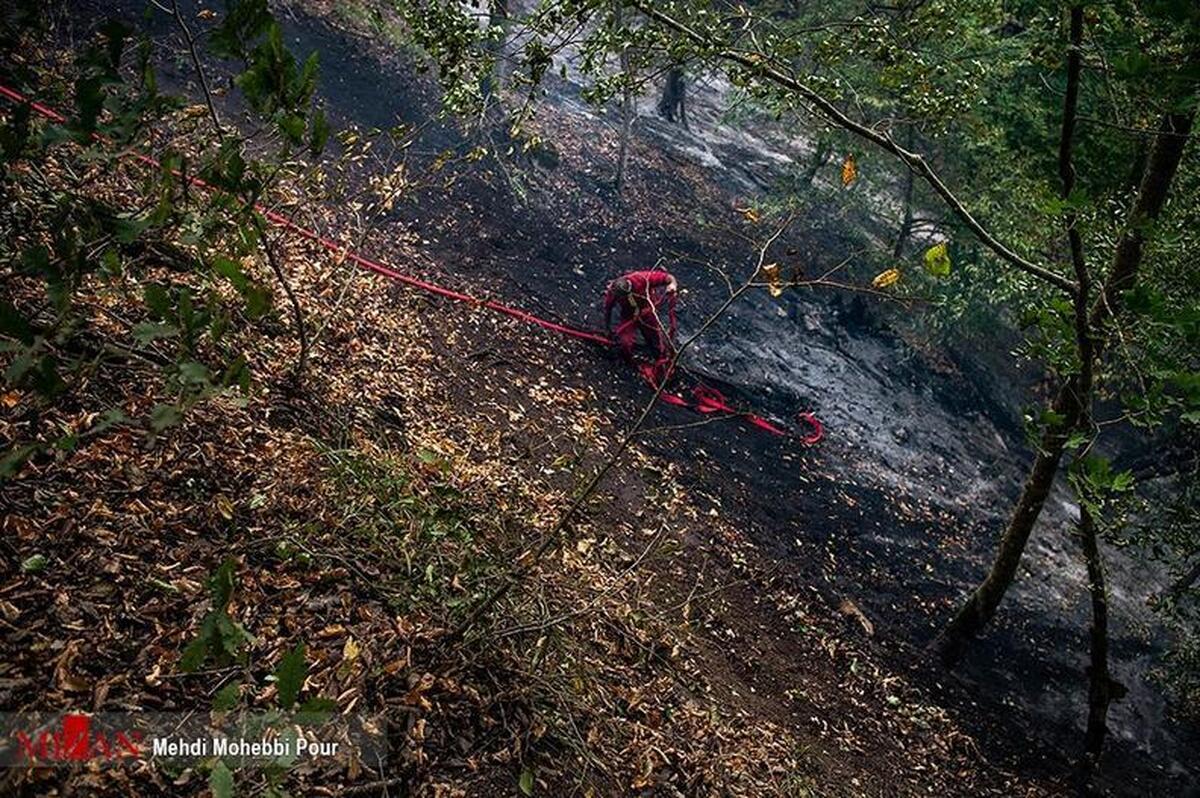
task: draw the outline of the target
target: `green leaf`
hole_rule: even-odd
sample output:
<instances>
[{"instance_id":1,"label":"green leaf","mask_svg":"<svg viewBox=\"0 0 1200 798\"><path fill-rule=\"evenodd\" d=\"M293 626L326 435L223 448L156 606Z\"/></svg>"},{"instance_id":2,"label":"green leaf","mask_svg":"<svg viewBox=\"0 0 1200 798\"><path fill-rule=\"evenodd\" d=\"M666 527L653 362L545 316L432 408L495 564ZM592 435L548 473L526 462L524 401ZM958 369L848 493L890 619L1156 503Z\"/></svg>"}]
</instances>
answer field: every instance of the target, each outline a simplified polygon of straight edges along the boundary
<instances>
[{"instance_id":1,"label":"green leaf","mask_svg":"<svg viewBox=\"0 0 1200 798\"><path fill-rule=\"evenodd\" d=\"M251 376L247 362L243 355L238 355L227 367L220 380L220 385L226 387L236 384L243 393L249 392Z\"/></svg>"},{"instance_id":2,"label":"green leaf","mask_svg":"<svg viewBox=\"0 0 1200 798\"><path fill-rule=\"evenodd\" d=\"M48 248L39 244L21 252L20 271L23 273L43 276L48 280L54 279L60 276L59 272L51 266L51 254Z\"/></svg>"},{"instance_id":3,"label":"green leaf","mask_svg":"<svg viewBox=\"0 0 1200 798\"><path fill-rule=\"evenodd\" d=\"M1056 427L1065 422L1066 418L1063 414L1047 409L1040 414L1040 420L1041 424L1047 427Z\"/></svg>"},{"instance_id":4,"label":"green leaf","mask_svg":"<svg viewBox=\"0 0 1200 798\"><path fill-rule=\"evenodd\" d=\"M159 319L167 319L173 315L172 302L167 287L157 283L148 283L143 290L145 304L152 314Z\"/></svg>"},{"instance_id":5,"label":"green leaf","mask_svg":"<svg viewBox=\"0 0 1200 798\"><path fill-rule=\"evenodd\" d=\"M116 248L108 248L101 254L101 263L104 274L111 278L119 278L124 272L120 254Z\"/></svg>"},{"instance_id":6,"label":"green leaf","mask_svg":"<svg viewBox=\"0 0 1200 798\"><path fill-rule=\"evenodd\" d=\"M228 711L234 708L240 700L241 681L231 681L218 691L213 700L211 708L215 711Z\"/></svg>"},{"instance_id":7,"label":"green leaf","mask_svg":"<svg viewBox=\"0 0 1200 798\"><path fill-rule=\"evenodd\" d=\"M1082 461L1082 477L1087 486L1093 491L1125 492L1134 486L1134 480L1132 472L1128 471L1115 472L1112 467L1112 462L1107 457L1092 455Z\"/></svg>"},{"instance_id":8,"label":"green leaf","mask_svg":"<svg viewBox=\"0 0 1200 798\"><path fill-rule=\"evenodd\" d=\"M292 144L298 144L303 141L305 129L305 121L303 117L297 114L285 114L279 118L280 129Z\"/></svg>"},{"instance_id":9,"label":"green leaf","mask_svg":"<svg viewBox=\"0 0 1200 798\"><path fill-rule=\"evenodd\" d=\"M1118 55L1111 59L1111 65L1116 75L1125 79L1140 78L1149 73L1152 63L1149 57L1143 52L1136 50L1131 50L1126 53Z\"/></svg>"},{"instance_id":10,"label":"green leaf","mask_svg":"<svg viewBox=\"0 0 1200 798\"><path fill-rule=\"evenodd\" d=\"M113 407L104 411L96 425L89 430L87 434L98 434L105 432L130 420L130 416L125 415L125 411L118 407Z\"/></svg>"},{"instance_id":11,"label":"green leaf","mask_svg":"<svg viewBox=\"0 0 1200 798\"><path fill-rule=\"evenodd\" d=\"M57 450L66 453L70 453L74 451L78 443L79 439L78 433L70 433L59 438L54 442L53 447Z\"/></svg>"},{"instance_id":12,"label":"green leaf","mask_svg":"<svg viewBox=\"0 0 1200 798\"><path fill-rule=\"evenodd\" d=\"M152 224L152 219L148 217L130 217L118 216L113 218L112 223L117 241L124 244L129 244L137 240Z\"/></svg>"},{"instance_id":13,"label":"green leaf","mask_svg":"<svg viewBox=\"0 0 1200 798\"><path fill-rule=\"evenodd\" d=\"M234 578L236 566L236 560L230 556L224 560L208 581L211 598L214 609L223 611L228 605L232 597L234 586Z\"/></svg>"},{"instance_id":14,"label":"green leaf","mask_svg":"<svg viewBox=\"0 0 1200 798\"><path fill-rule=\"evenodd\" d=\"M207 657L209 645L209 638L213 626L210 617L206 617L197 636L182 652L179 663L179 668L182 672L189 673L198 670Z\"/></svg>"},{"instance_id":15,"label":"green leaf","mask_svg":"<svg viewBox=\"0 0 1200 798\"><path fill-rule=\"evenodd\" d=\"M226 660L236 660L244 645L253 639L240 624L236 622L224 611L214 612L217 646L219 657Z\"/></svg>"},{"instance_id":16,"label":"green leaf","mask_svg":"<svg viewBox=\"0 0 1200 798\"><path fill-rule=\"evenodd\" d=\"M926 271L937 277L947 277L951 272L951 264L946 241L930 247L924 254L923 260Z\"/></svg>"},{"instance_id":17,"label":"green leaf","mask_svg":"<svg viewBox=\"0 0 1200 798\"><path fill-rule=\"evenodd\" d=\"M127 39L133 30L129 26L115 19L109 19L99 29L105 40L105 54L107 58L106 66L115 75L120 66Z\"/></svg>"},{"instance_id":18,"label":"green leaf","mask_svg":"<svg viewBox=\"0 0 1200 798\"><path fill-rule=\"evenodd\" d=\"M25 377L34 366L34 350L25 350L17 354L6 370L5 375L5 381L11 384L17 384L22 383Z\"/></svg>"},{"instance_id":19,"label":"green leaf","mask_svg":"<svg viewBox=\"0 0 1200 798\"><path fill-rule=\"evenodd\" d=\"M298 710L299 713L320 714L326 714L335 711L337 707L337 702L331 698L318 696L309 699L302 703Z\"/></svg>"},{"instance_id":20,"label":"green leaf","mask_svg":"<svg viewBox=\"0 0 1200 798\"><path fill-rule=\"evenodd\" d=\"M518 785L522 794L528 796L532 796L534 789L534 773L528 768L524 768L520 775Z\"/></svg>"},{"instance_id":21,"label":"green leaf","mask_svg":"<svg viewBox=\"0 0 1200 798\"><path fill-rule=\"evenodd\" d=\"M244 293L246 304L247 315L252 319L258 319L265 315L269 310L271 306L271 296L269 291L264 287L258 284L251 284Z\"/></svg>"},{"instance_id":22,"label":"green leaf","mask_svg":"<svg viewBox=\"0 0 1200 798\"><path fill-rule=\"evenodd\" d=\"M293 706L302 687L307 673L307 666L305 660L305 645L300 643L282 658L274 674L277 687L277 702L283 709L289 709Z\"/></svg>"},{"instance_id":23,"label":"green leaf","mask_svg":"<svg viewBox=\"0 0 1200 798\"><path fill-rule=\"evenodd\" d=\"M76 133L81 143L89 143L91 134L95 131L97 122L104 100L104 96L100 79L92 76L79 79L75 85L75 106L78 110L78 118L72 121L70 126Z\"/></svg>"},{"instance_id":24,"label":"green leaf","mask_svg":"<svg viewBox=\"0 0 1200 798\"><path fill-rule=\"evenodd\" d=\"M1075 450L1084 445L1088 440L1088 435L1079 431L1075 431L1068 439L1064 445L1067 450Z\"/></svg>"},{"instance_id":25,"label":"green leaf","mask_svg":"<svg viewBox=\"0 0 1200 798\"><path fill-rule=\"evenodd\" d=\"M1048 200L1041 206L1041 210L1048 215L1058 216L1068 212L1078 213L1089 205L1091 200L1086 190L1076 187L1067 198L1054 197Z\"/></svg>"},{"instance_id":26,"label":"green leaf","mask_svg":"<svg viewBox=\"0 0 1200 798\"><path fill-rule=\"evenodd\" d=\"M180 381L185 384L195 386L206 386L210 384L210 376L209 369L203 364L197 361L189 361L180 362L177 367Z\"/></svg>"},{"instance_id":27,"label":"green leaf","mask_svg":"<svg viewBox=\"0 0 1200 798\"><path fill-rule=\"evenodd\" d=\"M218 55L235 58L244 57L247 49L262 33L271 22L272 18L267 5L267 0L231 0L227 4L228 12L221 25L214 29L209 39L209 47Z\"/></svg>"},{"instance_id":28,"label":"green leaf","mask_svg":"<svg viewBox=\"0 0 1200 798\"><path fill-rule=\"evenodd\" d=\"M1181 393L1183 401L1189 405L1200 405L1200 372L1179 371L1170 375L1169 382Z\"/></svg>"},{"instance_id":29,"label":"green leaf","mask_svg":"<svg viewBox=\"0 0 1200 798\"><path fill-rule=\"evenodd\" d=\"M28 346L34 342L34 332L32 326L12 303L6 300L0 300L0 334L13 338Z\"/></svg>"},{"instance_id":30,"label":"green leaf","mask_svg":"<svg viewBox=\"0 0 1200 798\"><path fill-rule=\"evenodd\" d=\"M319 71L319 51L314 51L305 59L297 85L293 89L293 105L300 105L309 102L316 87L316 82Z\"/></svg>"},{"instance_id":31,"label":"green leaf","mask_svg":"<svg viewBox=\"0 0 1200 798\"><path fill-rule=\"evenodd\" d=\"M158 339L177 337L180 333L176 326L160 322L142 322L135 325L131 330L135 341L144 346Z\"/></svg>"},{"instance_id":32,"label":"green leaf","mask_svg":"<svg viewBox=\"0 0 1200 798\"><path fill-rule=\"evenodd\" d=\"M11 447L0 459L0 479L7 479L15 476L32 455L38 451L40 446L36 444L24 444Z\"/></svg>"},{"instance_id":33,"label":"green leaf","mask_svg":"<svg viewBox=\"0 0 1200 798\"><path fill-rule=\"evenodd\" d=\"M245 293L249 280L239 264L231 259L223 256L216 256L212 262L212 266L215 272L229 280L232 285L241 293Z\"/></svg>"},{"instance_id":34,"label":"green leaf","mask_svg":"<svg viewBox=\"0 0 1200 798\"><path fill-rule=\"evenodd\" d=\"M155 433L160 432L179 423L182 418L182 414L179 408L173 405L160 403L153 408L150 415L150 427Z\"/></svg>"},{"instance_id":35,"label":"green leaf","mask_svg":"<svg viewBox=\"0 0 1200 798\"><path fill-rule=\"evenodd\" d=\"M319 156L326 146L330 133L330 127L324 111L319 109L312 116L310 126L309 150L313 157Z\"/></svg>"},{"instance_id":36,"label":"green leaf","mask_svg":"<svg viewBox=\"0 0 1200 798\"><path fill-rule=\"evenodd\" d=\"M41 554L35 554L22 561L20 568L22 573L29 574L34 574L43 572L46 568L48 564L48 560L46 556Z\"/></svg>"},{"instance_id":37,"label":"green leaf","mask_svg":"<svg viewBox=\"0 0 1200 798\"><path fill-rule=\"evenodd\" d=\"M234 798L234 781L232 773L223 761L217 760L210 773L209 784L213 798Z\"/></svg>"},{"instance_id":38,"label":"green leaf","mask_svg":"<svg viewBox=\"0 0 1200 798\"><path fill-rule=\"evenodd\" d=\"M337 704L335 700L325 697L314 697L303 702L297 710L296 722L302 725L318 725L325 722L337 708Z\"/></svg>"},{"instance_id":39,"label":"green leaf","mask_svg":"<svg viewBox=\"0 0 1200 798\"><path fill-rule=\"evenodd\" d=\"M229 314L224 311L224 308L214 307L211 311L212 318L209 327L209 334L214 342L219 342L230 328L230 321Z\"/></svg>"},{"instance_id":40,"label":"green leaf","mask_svg":"<svg viewBox=\"0 0 1200 798\"><path fill-rule=\"evenodd\" d=\"M29 371L27 377L30 384L37 392L48 398L52 398L66 390L66 384L59 375L56 360L51 354L44 354L36 363L35 367Z\"/></svg>"}]
</instances>

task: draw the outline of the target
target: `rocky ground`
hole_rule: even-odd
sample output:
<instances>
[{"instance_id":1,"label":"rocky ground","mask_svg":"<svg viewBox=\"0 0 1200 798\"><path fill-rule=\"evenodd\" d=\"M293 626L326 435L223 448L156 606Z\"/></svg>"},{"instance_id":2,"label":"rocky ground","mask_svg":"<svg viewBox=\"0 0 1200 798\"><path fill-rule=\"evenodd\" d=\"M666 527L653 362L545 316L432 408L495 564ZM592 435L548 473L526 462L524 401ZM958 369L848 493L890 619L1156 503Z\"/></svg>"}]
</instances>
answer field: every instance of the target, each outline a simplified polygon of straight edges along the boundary
<instances>
[{"instance_id":1,"label":"rocky ground","mask_svg":"<svg viewBox=\"0 0 1200 798\"><path fill-rule=\"evenodd\" d=\"M702 424L684 411L660 410L633 463L611 484L562 556L563 576L547 573L536 589L541 607L518 606L511 635L532 645L593 634L596 696L623 679L633 686L618 701L633 730L594 726L622 741L621 753L585 730L579 736L598 753L596 788L614 794L634 788L826 794L1016 793L1055 791L1066 770L1082 708L1083 597L1061 506L1039 537L1021 592L958 677L923 669L920 647L981 567L1005 501L1015 489L1024 453L1014 415L1019 397L997 396L969 366L913 348L864 302L839 294L769 298L749 299L697 350L688 367L748 406L784 419L799 406L817 410L829 432L823 445L809 450L729 420ZM489 161L401 204L361 242L362 249L395 265L575 323L597 325L596 296L611 275L665 258L686 287L681 309L685 331L720 299L723 284L712 268L738 273L753 266L752 246L726 231L764 235L733 209L780 158L740 157L765 145L733 136L700 107L692 133L678 132L651 118L638 123L628 190L618 199L608 187L615 148L613 128L574 101L568 84L535 123L558 152L556 168L522 164L522 201L508 172ZM477 485L522 485L504 506L538 508L543 525L576 480L574 469L595 463L646 397L645 387L607 353L371 281L352 284L353 325L336 326L313 364L329 376L273 428L275 399L246 411L245 424L262 431L233 475L297 487L296 473L322 473L320 449L294 441L295 428L317 440L350 435L357 446L382 434L386 452L432 450L454 467L456 489L470 495ZM339 124L426 123L435 106L432 93L403 58L345 28L327 5L282 8L290 45L322 52L322 95ZM1143 676L1152 640L1129 623L1117 630L1118 671L1142 691L1113 715L1120 739L1108 770L1114 791L1127 794L1193 789L1194 777L1181 763L1188 739L1162 720L1163 703ZM842 260L855 243L843 220L813 209L780 244L780 254L814 271ZM386 703L398 688L408 703L420 668L404 662L402 688L366 665L393 663L394 633L324 618L291 621L321 629L343 624L326 648L345 653L345 637L380 637L363 664L375 681L363 693ZM321 253L293 246L288 258L304 276L305 301L327 313L346 270ZM52 528L33 493L8 494L27 543ZM211 419L180 435L178 455L137 454L139 472L168 474L189 436L220 436ZM434 123L423 138L426 160L475 145L448 127ZM602 609L554 635L540 635L544 624L584 600ZM532 762L548 785L568 783L566 769L529 739ZM445 753L415 766L425 779L458 778ZM243 552L282 521L273 516L228 543ZM514 774L523 754L497 744L486 748L491 779L505 750ZM345 208L329 207L317 215L331 232L351 225ZM272 561L247 558L247 568L267 581L283 578ZM80 36L98 15L97 7L81 0L73 26ZM82 496L55 507L56 523L73 526ZM382 600L357 620L400 624ZM94 556L134 555L141 543L122 538ZM305 466L273 461L273 447L304 451ZM475 685L474 668L438 671L432 655L423 667ZM31 605L54 595L24 585L9 590ZM129 477L112 469L91 490L114 490ZM296 501L284 515L294 525L317 508ZM184 65L166 59L165 77L185 87ZM195 534L184 517L153 535ZM591 705L597 718L612 718L610 695ZM728 173L734 163L755 163L755 179ZM102 4L109 13L141 11L131 2ZM686 725L707 712L721 718L710 727ZM75 546L74 529L56 533L57 545ZM486 662L515 670L511 652ZM583 575L591 592L582 598L571 585ZM503 713L503 689L487 710ZM169 670L173 648L155 652ZM748 776L721 782L720 770ZM146 658L130 674L154 670ZM302 418L326 419L308 431Z\"/></svg>"},{"instance_id":2,"label":"rocky ground","mask_svg":"<svg viewBox=\"0 0 1200 798\"><path fill-rule=\"evenodd\" d=\"M831 605L849 597L876 617L886 646L917 653L983 569L1029 457L1020 420L1022 409L1035 402L1034 375L970 342L955 352L938 352L915 346L882 309L841 291L794 293L777 300L760 291L733 308L728 320L698 345L687 365L751 405L785 418L797 408L815 408L832 433L817 454L774 450L769 441L725 438L734 432L707 427L661 441L662 451L712 451L720 468L704 467L694 477L715 494L729 496L759 542L810 580L828 582ZM484 211L467 222L452 214L425 211L405 218L456 273L565 319L594 320L596 294L611 275L663 259L687 285L682 312L684 333L724 297L725 284L713 268L735 277L754 265L753 245L731 240L729 211L761 195L812 147L764 123L750 134L725 122L726 86L704 77L690 100L690 130L655 117L652 97L641 99L628 188L618 201L609 186L616 155L616 121L583 105L572 82L555 83L538 118L539 130L562 154L554 171L534 169L527 179L537 190L526 206L497 200L510 190L501 174L457 185L458 203ZM1068 529L1076 511L1065 491L1055 492L1033 541L1025 573L997 627L960 672L965 707L983 716L1014 715L1014 734L1035 726L1048 751L1070 751L1081 727L1088 610L1081 563ZM1132 692L1111 714L1123 762L1113 770L1135 795L1146 788L1137 779L1194 782L1186 763L1196 732L1176 722L1149 671L1164 643L1144 599L1165 578L1160 571L1110 550L1114 597L1114 668ZM879 230L880 218L838 203L818 181L810 203L783 242L780 260L815 275L839 262ZM372 102L364 87L350 87L354 107L391 108L401 119L420 120L429 98L411 95ZM796 459L819 475L817 485L795 490ZM835 566L812 567L831 548L841 550ZM826 187L838 183L836 158L822 178ZM857 507L878 507L867 525ZM385 62L394 56L380 48L374 54Z\"/></svg>"}]
</instances>

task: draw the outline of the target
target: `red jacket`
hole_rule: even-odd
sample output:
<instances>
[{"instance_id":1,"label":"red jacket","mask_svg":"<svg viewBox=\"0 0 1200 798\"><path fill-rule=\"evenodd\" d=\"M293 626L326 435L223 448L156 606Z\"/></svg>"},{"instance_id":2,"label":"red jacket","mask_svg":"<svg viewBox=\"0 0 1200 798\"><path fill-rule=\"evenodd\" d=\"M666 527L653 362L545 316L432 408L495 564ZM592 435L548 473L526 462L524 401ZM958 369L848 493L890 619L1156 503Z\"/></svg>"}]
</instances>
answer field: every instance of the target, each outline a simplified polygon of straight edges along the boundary
<instances>
[{"instance_id":1,"label":"red jacket","mask_svg":"<svg viewBox=\"0 0 1200 798\"><path fill-rule=\"evenodd\" d=\"M627 273L620 278L629 281L632 289L630 295L634 299L637 311L645 311L657 304L660 297L654 289L664 289L672 283L674 279L670 273L660 270L646 270ZM611 282L605 294L604 311L606 321L611 318L612 310L624 297L620 292L614 291ZM633 317L635 308L629 303L622 303L622 319L629 319Z\"/></svg>"}]
</instances>

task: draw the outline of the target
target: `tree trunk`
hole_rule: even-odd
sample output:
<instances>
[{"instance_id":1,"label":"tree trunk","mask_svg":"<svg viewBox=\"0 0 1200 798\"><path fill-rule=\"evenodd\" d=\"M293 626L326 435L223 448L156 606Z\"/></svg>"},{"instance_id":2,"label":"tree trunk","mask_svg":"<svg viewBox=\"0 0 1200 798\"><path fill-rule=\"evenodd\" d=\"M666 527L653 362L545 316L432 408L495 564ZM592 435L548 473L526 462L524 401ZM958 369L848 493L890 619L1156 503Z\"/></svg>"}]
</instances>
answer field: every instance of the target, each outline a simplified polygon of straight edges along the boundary
<instances>
[{"instance_id":1,"label":"tree trunk","mask_svg":"<svg viewBox=\"0 0 1200 798\"><path fill-rule=\"evenodd\" d=\"M486 103L493 100L493 95L497 95L496 100L506 78L507 70L506 60L509 12L509 0L492 0L488 15L488 30L497 29L501 32L499 38L489 46L493 62L490 72L484 76L480 89Z\"/></svg>"},{"instance_id":2,"label":"tree trunk","mask_svg":"<svg viewBox=\"0 0 1200 798\"><path fill-rule=\"evenodd\" d=\"M1105 326L1116 316L1122 305L1122 293L1133 287L1142 258L1147 224L1157 219L1165 202L1193 127L1195 107L1188 110L1167 114L1162 120L1144 170L1135 203L1124 231L1118 242L1111 271L1101 296L1092 308L1091 319L1093 329ZM1200 59L1193 58L1190 63L1193 68Z\"/></svg>"},{"instance_id":3,"label":"tree trunk","mask_svg":"<svg viewBox=\"0 0 1200 798\"><path fill-rule=\"evenodd\" d=\"M632 86L627 84L631 79L631 60L628 48L624 47L620 55L620 67L628 82L622 93L620 139L615 184L618 195L622 192L624 185L628 160L628 152L634 113L634 96ZM616 27L621 27L623 5L618 1L615 8Z\"/></svg>"},{"instance_id":4,"label":"tree trunk","mask_svg":"<svg viewBox=\"0 0 1200 798\"><path fill-rule=\"evenodd\" d=\"M671 67L668 72L661 99L658 105L659 114L671 122L679 122L688 130L688 124L686 116L686 85L682 66Z\"/></svg>"},{"instance_id":5,"label":"tree trunk","mask_svg":"<svg viewBox=\"0 0 1200 798\"><path fill-rule=\"evenodd\" d=\"M1090 371L1103 352L1104 331L1121 310L1121 294L1133 286L1142 260L1146 225L1159 217L1180 162L1194 118L1195 108L1166 115L1159 126L1126 227L1117 243L1106 282L1087 315L1087 323L1076 333L1095 343L1089 357L1083 359L1083 372L1089 372L1086 385L1081 383L1082 374L1072 376L1062 385L1051 407L1060 420L1050 424L1041 439L1038 452L1006 528L995 559L985 580L972 592L953 619L932 643L943 663L949 667L959 662L970 640L990 621L1016 574L1025 546L1050 490L1068 438L1079 422L1083 407L1080 401L1090 401ZM1077 255L1077 240L1071 240L1073 260Z\"/></svg>"},{"instance_id":6,"label":"tree trunk","mask_svg":"<svg viewBox=\"0 0 1200 798\"><path fill-rule=\"evenodd\" d=\"M633 101L631 89L625 88L621 109L621 126L618 159L615 183L618 195L622 192L624 186L628 161L628 154L633 118Z\"/></svg>"},{"instance_id":7,"label":"tree trunk","mask_svg":"<svg viewBox=\"0 0 1200 798\"><path fill-rule=\"evenodd\" d=\"M1091 662L1088 670L1089 682L1088 714L1085 741L1084 768L1089 770L1097 763L1103 747L1109 704L1123 695L1125 689L1111 679L1108 667L1108 610L1105 574L1094 520L1088 508L1081 503L1079 529L1087 569L1093 619L1090 636L1091 648Z\"/></svg>"},{"instance_id":8,"label":"tree trunk","mask_svg":"<svg viewBox=\"0 0 1200 798\"><path fill-rule=\"evenodd\" d=\"M1052 411L1063 419L1060 423L1048 425L1039 442L1038 451L1006 528L988 575L972 593L933 644L943 664L952 668L961 658L970 640L989 622L1015 576L1026 544L1051 488L1071 429L1079 422L1079 404L1076 398L1076 381L1072 378L1061 388L1051 406Z\"/></svg>"},{"instance_id":9,"label":"tree trunk","mask_svg":"<svg viewBox=\"0 0 1200 798\"><path fill-rule=\"evenodd\" d=\"M268 263L285 294L291 307L299 341L300 349L295 366L291 375L293 381L298 383L306 372L309 353L309 342L305 318L297 296L288 281L277 259L268 236L265 225L255 211L252 218Z\"/></svg>"},{"instance_id":10,"label":"tree trunk","mask_svg":"<svg viewBox=\"0 0 1200 798\"><path fill-rule=\"evenodd\" d=\"M911 232L913 223L913 199L915 180L915 174L912 169L905 168L903 199L903 217L893 250L893 258L898 259L902 257L904 249ZM915 134L910 126L906 141L906 147L911 150L914 146Z\"/></svg>"},{"instance_id":11,"label":"tree trunk","mask_svg":"<svg viewBox=\"0 0 1200 798\"><path fill-rule=\"evenodd\" d=\"M806 187L811 186L818 172L824 167L833 151L832 143L829 137L824 135L819 137L811 159L801 179L802 184Z\"/></svg>"}]
</instances>

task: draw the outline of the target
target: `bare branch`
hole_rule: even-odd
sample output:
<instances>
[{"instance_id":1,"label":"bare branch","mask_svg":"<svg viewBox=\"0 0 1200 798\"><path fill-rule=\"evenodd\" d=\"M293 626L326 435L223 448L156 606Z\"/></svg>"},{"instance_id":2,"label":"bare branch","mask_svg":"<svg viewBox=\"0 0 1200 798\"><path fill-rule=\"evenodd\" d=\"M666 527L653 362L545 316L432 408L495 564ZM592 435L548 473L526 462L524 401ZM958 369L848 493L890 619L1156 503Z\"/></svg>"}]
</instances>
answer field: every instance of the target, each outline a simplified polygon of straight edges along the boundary
<instances>
[{"instance_id":1,"label":"bare branch","mask_svg":"<svg viewBox=\"0 0 1200 798\"><path fill-rule=\"evenodd\" d=\"M761 53L724 48L681 21L659 10L644 0L634 0L633 5L646 16L679 33L698 45L716 49L716 57L748 68L755 74L794 92L810 104L827 120L891 153L917 174L944 200L954 213L975 235L981 242L1003 260L1024 272L1071 294L1076 293L1077 287L1073 281L1043 266L1030 262L1000 242L976 219L933 169L922 155L902 147L887 134L851 119L832 102L771 63L769 57Z\"/></svg>"},{"instance_id":2,"label":"bare branch","mask_svg":"<svg viewBox=\"0 0 1200 798\"><path fill-rule=\"evenodd\" d=\"M208 112L215 127L219 138L223 138L223 127L214 103L205 72L201 64L196 45L196 39L187 25L179 9L177 0L172 0L171 7L169 11L157 2L153 3L157 7L172 14L185 39L189 51L189 55L202 90Z\"/></svg>"},{"instance_id":3,"label":"bare branch","mask_svg":"<svg viewBox=\"0 0 1200 798\"><path fill-rule=\"evenodd\" d=\"M447 643L458 641L500 600L515 586L521 582L548 551L557 546L564 531L642 431L647 420L665 390L668 380L663 378L658 383L653 394L644 406L635 422L626 432L617 447L579 492L537 546L518 557L516 565L500 585L478 601L466 618L442 642ZM672 374L683 354L722 317L731 306L746 292L752 288L755 276L759 273L769 248L785 230L794 217L789 217L760 247L756 263L748 276L701 325L698 330L677 347L664 373Z\"/></svg>"}]
</instances>

